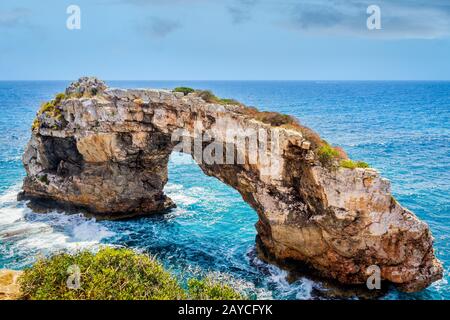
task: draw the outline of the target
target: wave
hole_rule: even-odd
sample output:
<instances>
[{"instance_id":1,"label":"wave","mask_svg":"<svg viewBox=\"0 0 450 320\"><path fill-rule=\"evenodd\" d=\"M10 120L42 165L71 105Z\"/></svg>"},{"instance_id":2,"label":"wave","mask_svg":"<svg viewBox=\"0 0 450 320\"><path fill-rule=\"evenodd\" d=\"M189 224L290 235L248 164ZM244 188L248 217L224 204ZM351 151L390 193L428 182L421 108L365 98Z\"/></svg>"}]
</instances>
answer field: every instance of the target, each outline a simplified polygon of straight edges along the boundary
<instances>
[{"instance_id":1,"label":"wave","mask_svg":"<svg viewBox=\"0 0 450 320\"><path fill-rule=\"evenodd\" d=\"M9 189L0 196L0 268L8 268L19 269L28 265L34 261L37 255L46 255L55 252L65 250L73 251L87 248L91 249L98 248L102 241L115 235L115 233L103 225L99 224L96 220L87 218L80 214L74 214L70 215L62 213L52 212L44 214L35 213L25 205L26 203L17 201L16 196L20 189L19 184Z\"/></svg>"}]
</instances>

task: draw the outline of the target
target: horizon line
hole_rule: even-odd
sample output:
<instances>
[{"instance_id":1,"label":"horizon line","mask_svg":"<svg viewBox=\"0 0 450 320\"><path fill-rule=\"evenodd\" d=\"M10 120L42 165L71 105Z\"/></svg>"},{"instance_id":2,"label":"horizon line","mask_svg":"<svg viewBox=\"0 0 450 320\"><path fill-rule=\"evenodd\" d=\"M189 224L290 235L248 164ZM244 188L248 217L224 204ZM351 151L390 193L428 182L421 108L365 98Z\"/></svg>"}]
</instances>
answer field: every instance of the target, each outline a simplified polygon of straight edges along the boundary
<instances>
[{"instance_id":1,"label":"horizon line","mask_svg":"<svg viewBox=\"0 0 450 320\"><path fill-rule=\"evenodd\" d=\"M314 82L450 82L450 79L208 79L140 79L103 79L99 77L95 77L103 81L164 81L171 82L178 81L201 82L207 82L205 81L214 82L240 82L238 81L245 82ZM49 81L60 82L75 81L81 78L81 77L74 79L0 79L0 82L51 82Z\"/></svg>"}]
</instances>

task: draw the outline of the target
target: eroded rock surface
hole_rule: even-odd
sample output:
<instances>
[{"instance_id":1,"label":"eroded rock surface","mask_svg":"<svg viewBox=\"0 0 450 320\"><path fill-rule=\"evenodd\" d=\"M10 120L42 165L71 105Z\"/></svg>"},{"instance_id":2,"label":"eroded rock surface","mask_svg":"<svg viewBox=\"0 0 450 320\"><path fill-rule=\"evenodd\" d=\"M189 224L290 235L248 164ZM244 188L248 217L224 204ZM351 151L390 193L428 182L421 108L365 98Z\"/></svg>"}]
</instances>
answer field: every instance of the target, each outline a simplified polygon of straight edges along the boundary
<instances>
[{"instance_id":1,"label":"eroded rock surface","mask_svg":"<svg viewBox=\"0 0 450 320\"><path fill-rule=\"evenodd\" d=\"M382 178L376 170L368 168L349 169L337 166L326 166L318 159L316 142L310 139L310 133L287 126L275 126L263 122L244 106L205 102L199 95L176 93L166 90L135 89L131 90L111 89L98 79L84 78L68 87L65 96L55 103L55 110L40 113L33 127L33 133L22 160L27 172L21 198L50 200L84 209L95 214L113 217L136 216L170 209L175 204L162 192L167 180L167 166L170 154L179 143L172 138L177 135L190 138L191 153L206 174L217 178L239 191L245 201L255 209L259 217L256 227L261 241L266 249L278 259L291 259L307 263L323 275L348 284L365 283L369 275L368 268L374 265L380 267L382 279L392 282L404 291L419 291L442 277L442 267L434 255L429 227L397 202L391 194L389 181ZM231 128L234 133L252 129L278 138L279 151L269 150L271 165L259 159L253 164L249 149L225 134ZM202 161L195 152L195 140L206 133L215 137L215 141L223 146L223 154L233 150L235 159L241 155L244 163L219 164ZM274 162L278 168L275 174L267 174ZM208 148L204 140L201 147Z\"/></svg>"},{"instance_id":2,"label":"eroded rock surface","mask_svg":"<svg viewBox=\"0 0 450 320\"><path fill-rule=\"evenodd\" d=\"M15 300L21 297L20 285L18 284L18 280L22 272L18 271L2 269L0 272L0 300Z\"/></svg>"}]
</instances>

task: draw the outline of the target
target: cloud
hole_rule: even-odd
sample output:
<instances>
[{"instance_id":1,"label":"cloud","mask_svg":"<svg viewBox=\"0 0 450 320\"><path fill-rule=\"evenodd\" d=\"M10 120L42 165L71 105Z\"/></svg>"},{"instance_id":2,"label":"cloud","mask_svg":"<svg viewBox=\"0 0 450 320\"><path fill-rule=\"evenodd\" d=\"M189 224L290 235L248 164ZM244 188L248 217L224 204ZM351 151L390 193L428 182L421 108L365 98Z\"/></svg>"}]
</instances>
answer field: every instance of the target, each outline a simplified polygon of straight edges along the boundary
<instances>
[{"instance_id":1,"label":"cloud","mask_svg":"<svg viewBox=\"0 0 450 320\"><path fill-rule=\"evenodd\" d=\"M165 6L190 6L196 4L201 5L208 4L213 4L221 6L225 5L226 9L230 15L231 19L234 24L240 24L249 21L251 18L251 11L256 4L259 0L227 0L214 2L210 0L115 0L116 3L133 5L138 6L148 6L152 5Z\"/></svg>"},{"instance_id":2,"label":"cloud","mask_svg":"<svg viewBox=\"0 0 450 320\"><path fill-rule=\"evenodd\" d=\"M139 26L140 31L149 36L156 38L163 38L174 32L180 28L181 28L181 24L178 22L173 20L160 18L161 17L150 17L147 21Z\"/></svg>"},{"instance_id":3,"label":"cloud","mask_svg":"<svg viewBox=\"0 0 450 320\"><path fill-rule=\"evenodd\" d=\"M307 35L352 36L399 39L406 38L436 38L450 36L450 2L446 0L399 0L395 1L381 0L306 0L287 7L279 7L285 16L278 24ZM382 30L367 30L366 21L369 16L366 12L367 6L377 4L381 10L381 18Z\"/></svg>"},{"instance_id":4,"label":"cloud","mask_svg":"<svg viewBox=\"0 0 450 320\"><path fill-rule=\"evenodd\" d=\"M5 11L0 11L0 27L7 28L11 28L27 24L27 19L30 14L30 10L22 8L16 8L11 10Z\"/></svg>"},{"instance_id":5,"label":"cloud","mask_svg":"<svg viewBox=\"0 0 450 320\"><path fill-rule=\"evenodd\" d=\"M116 0L116 2L135 5L179 5L197 3L204 2L208 2L208 0Z\"/></svg>"},{"instance_id":6,"label":"cloud","mask_svg":"<svg viewBox=\"0 0 450 320\"><path fill-rule=\"evenodd\" d=\"M227 9L231 17L233 23L235 24L239 24L244 23L250 20L251 18L251 9L257 4L258 0L239 0L234 3L234 4L227 6Z\"/></svg>"},{"instance_id":7,"label":"cloud","mask_svg":"<svg viewBox=\"0 0 450 320\"><path fill-rule=\"evenodd\" d=\"M175 6L189 10L190 6L195 5L197 10L204 5L204 10L214 10L210 5L217 5L219 10L226 10L230 16L233 24L240 24L248 22L257 14L254 9L258 5L258 14L262 14L265 20L272 19L278 26L298 32L305 35L322 36L335 36L392 39L428 39L450 37L450 0L225 0L221 1L201 0L107 0L112 2L137 6L153 5L164 6ZM369 5L378 5L381 9L381 20L382 30L368 30L366 26L368 15L366 11Z\"/></svg>"}]
</instances>

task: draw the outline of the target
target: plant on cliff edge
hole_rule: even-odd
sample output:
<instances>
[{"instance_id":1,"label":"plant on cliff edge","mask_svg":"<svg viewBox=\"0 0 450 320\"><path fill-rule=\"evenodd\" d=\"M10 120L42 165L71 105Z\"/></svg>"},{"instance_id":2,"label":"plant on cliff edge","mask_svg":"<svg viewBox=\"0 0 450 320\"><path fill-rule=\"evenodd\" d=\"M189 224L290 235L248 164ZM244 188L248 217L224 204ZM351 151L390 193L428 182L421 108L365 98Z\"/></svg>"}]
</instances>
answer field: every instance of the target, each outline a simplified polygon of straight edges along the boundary
<instances>
[{"instance_id":1,"label":"plant on cliff edge","mask_svg":"<svg viewBox=\"0 0 450 320\"><path fill-rule=\"evenodd\" d=\"M185 298L185 293L174 277L164 270L162 265L148 256L136 253L128 249L103 248L97 254L87 251L82 251L73 255L66 253L57 254L50 258L38 260L31 268L25 270L19 282L25 299L86 300L124 300L128 299L137 300L161 300ZM68 270L70 266L77 266L81 272L79 289L69 289L66 283L69 275Z\"/></svg>"},{"instance_id":2,"label":"plant on cliff edge","mask_svg":"<svg viewBox=\"0 0 450 320\"><path fill-rule=\"evenodd\" d=\"M333 160L339 157L339 152L329 144L324 144L318 149L317 153L319 161L325 166L329 166L333 164Z\"/></svg>"},{"instance_id":3,"label":"plant on cliff edge","mask_svg":"<svg viewBox=\"0 0 450 320\"><path fill-rule=\"evenodd\" d=\"M269 124L273 126L277 126L290 125L297 124L298 122L295 118L289 115L274 112L262 111L264 112L259 112L255 114L254 118L259 121Z\"/></svg>"},{"instance_id":4,"label":"plant on cliff edge","mask_svg":"<svg viewBox=\"0 0 450 320\"><path fill-rule=\"evenodd\" d=\"M369 166L366 162L360 161L355 161L348 159L343 159L345 160L341 160L340 165L341 167L350 169L361 168L368 168Z\"/></svg>"},{"instance_id":5,"label":"plant on cliff edge","mask_svg":"<svg viewBox=\"0 0 450 320\"><path fill-rule=\"evenodd\" d=\"M228 286L212 280L189 280L187 293L178 282L158 261L144 254L139 254L129 249L103 248L96 253L88 251L81 251L75 254L61 253L48 258L43 258L37 261L32 267L25 270L19 281L24 299L67 300L158 300L195 299L242 299L243 297ZM71 289L67 286L68 272L70 266L76 266L80 270L79 289Z\"/></svg>"},{"instance_id":6,"label":"plant on cliff edge","mask_svg":"<svg viewBox=\"0 0 450 320\"><path fill-rule=\"evenodd\" d=\"M225 105L241 105L243 104L234 99L224 98L220 98L215 95L209 90L196 90L195 93L206 102L211 103L215 103Z\"/></svg>"},{"instance_id":7,"label":"plant on cliff edge","mask_svg":"<svg viewBox=\"0 0 450 320\"><path fill-rule=\"evenodd\" d=\"M46 102L42 104L40 110L38 111L38 115L45 114L43 113L47 114L52 117L59 119L62 117L61 111L58 107L61 101L65 99L66 95L63 93L58 93L53 100Z\"/></svg>"},{"instance_id":8,"label":"plant on cliff edge","mask_svg":"<svg viewBox=\"0 0 450 320\"><path fill-rule=\"evenodd\" d=\"M187 94L195 92L195 90L191 88L187 87L177 87L173 89L173 92L180 92L184 94L184 95L188 95Z\"/></svg>"}]
</instances>

